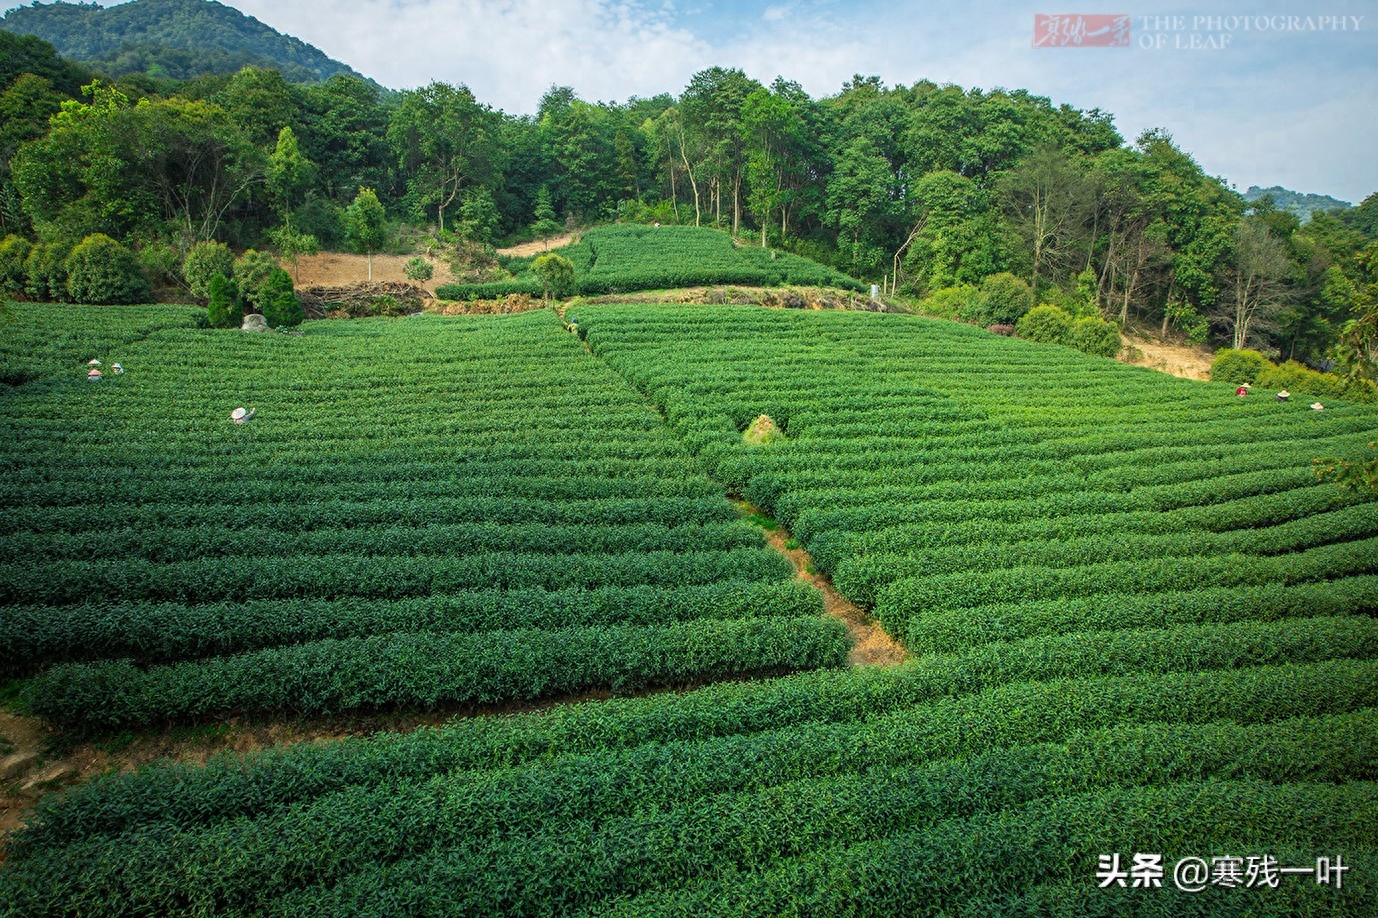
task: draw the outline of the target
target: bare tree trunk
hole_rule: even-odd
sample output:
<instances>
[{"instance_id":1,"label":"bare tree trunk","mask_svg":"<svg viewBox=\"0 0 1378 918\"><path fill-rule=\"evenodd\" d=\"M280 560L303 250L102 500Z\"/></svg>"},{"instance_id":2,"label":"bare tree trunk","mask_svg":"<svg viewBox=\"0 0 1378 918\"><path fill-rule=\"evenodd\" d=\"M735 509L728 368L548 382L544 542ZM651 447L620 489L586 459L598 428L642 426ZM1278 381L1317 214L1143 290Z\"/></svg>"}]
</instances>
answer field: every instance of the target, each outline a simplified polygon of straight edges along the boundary
<instances>
[{"instance_id":1,"label":"bare tree trunk","mask_svg":"<svg viewBox=\"0 0 1378 918\"><path fill-rule=\"evenodd\" d=\"M733 203L733 227L732 231L735 239L739 231L741 211L740 206L741 172L739 167L734 174Z\"/></svg>"}]
</instances>

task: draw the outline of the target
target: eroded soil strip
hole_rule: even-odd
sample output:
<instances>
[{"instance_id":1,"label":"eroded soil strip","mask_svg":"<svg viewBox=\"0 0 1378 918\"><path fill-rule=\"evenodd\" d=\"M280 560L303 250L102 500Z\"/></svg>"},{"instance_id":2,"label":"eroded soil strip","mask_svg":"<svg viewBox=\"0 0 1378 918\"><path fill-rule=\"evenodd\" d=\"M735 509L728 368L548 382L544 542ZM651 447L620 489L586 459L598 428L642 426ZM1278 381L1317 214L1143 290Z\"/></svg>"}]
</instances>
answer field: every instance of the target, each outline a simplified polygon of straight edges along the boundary
<instances>
[{"instance_id":1,"label":"eroded soil strip","mask_svg":"<svg viewBox=\"0 0 1378 918\"><path fill-rule=\"evenodd\" d=\"M843 622L855 642L848 659L851 666L891 666L902 662L907 656L906 649L865 612L841 595L833 586L828 578L816 572L808 552L801 547L790 549L791 535L777 523L773 529L765 529L764 533L770 546L791 561L796 571L796 578L812 585L824 595L826 614ZM746 501L734 500L734 504L744 515L769 518L765 512Z\"/></svg>"}]
</instances>

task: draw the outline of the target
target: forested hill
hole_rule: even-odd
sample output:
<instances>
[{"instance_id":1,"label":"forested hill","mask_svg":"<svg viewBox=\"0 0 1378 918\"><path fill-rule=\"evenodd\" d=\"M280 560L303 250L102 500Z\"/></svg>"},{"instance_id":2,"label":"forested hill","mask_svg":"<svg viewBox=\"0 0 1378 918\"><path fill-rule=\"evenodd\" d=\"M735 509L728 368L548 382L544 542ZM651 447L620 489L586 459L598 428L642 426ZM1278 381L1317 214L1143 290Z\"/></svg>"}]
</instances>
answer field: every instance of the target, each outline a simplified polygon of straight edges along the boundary
<instances>
[{"instance_id":1,"label":"forested hill","mask_svg":"<svg viewBox=\"0 0 1378 918\"><path fill-rule=\"evenodd\" d=\"M1252 203L1265 196L1271 197L1275 209L1293 214L1304 224L1310 220L1312 212L1319 210L1326 211L1353 207L1352 203L1324 195L1297 192L1278 186L1266 188L1252 186L1242 195L1246 201Z\"/></svg>"},{"instance_id":2,"label":"forested hill","mask_svg":"<svg viewBox=\"0 0 1378 918\"><path fill-rule=\"evenodd\" d=\"M14 33L35 35L51 43L62 54L114 76L138 72L184 80L205 73L232 73L251 65L279 70L290 83L320 82L335 74L362 75L300 39L284 35L258 20L213 0L135 0L105 9L94 3L65 3L38 4L9 11L0 22L0 28Z\"/></svg>"}]
</instances>

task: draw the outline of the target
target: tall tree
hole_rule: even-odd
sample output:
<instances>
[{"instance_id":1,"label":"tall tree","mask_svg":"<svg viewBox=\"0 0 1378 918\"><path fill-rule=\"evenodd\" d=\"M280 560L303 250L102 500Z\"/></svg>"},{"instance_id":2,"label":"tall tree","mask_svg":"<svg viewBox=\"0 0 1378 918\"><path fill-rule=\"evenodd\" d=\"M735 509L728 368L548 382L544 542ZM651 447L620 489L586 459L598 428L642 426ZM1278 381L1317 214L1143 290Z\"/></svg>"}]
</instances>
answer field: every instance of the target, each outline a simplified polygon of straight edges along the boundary
<instances>
[{"instance_id":1,"label":"tall tree","mask_svg":"<svg viewBox=\"0 0 1378 918\"><path fill-rule=\"evenodd\" d=\"M1251 336L1271 328L1272 322L1285 305L1287 298L1286 277L1292 265L1282 244L1260 219L1250 218L1238 224L1234 232L1232 264L1224 275L1224 295L1215 314L1216 320L1232 337L1232 347L1239 349L1247 346Z\"/></svg>"},{"instance_id":2,"label":"tall tree","mask_svg":"<svg viewBox=\"0 0 1378 918\"><path fill-rule=\"evenodd\" d=\"M1093 200L1084 167L1054 147L1041 147L1001 179L999 189L1007 222L1020 242L1029 265L1029 286L1038 296L1040 278L1049 272L1070 266L1076 252L1082 248L1082 235L1093 209Z\"/></svg>"},{"instance_id":3,"label":"tall tree","mask_svg":"<svg viewBox=\"0 0 1378 918\"><path fill-rule=\"evenodd\" d=\"M390 120L387 135L407 182L408 196L415 209L434 207L440 232L445 230L445 210L460 199L468 186L492 184L499 174L497 135L501 121L488 107L480 104L466 86L454 87L438 81L424 88L404 93Z\"/></svg>"},{"instance_id":4,"label":"tall tree","mask_svg":"<svg viewBox=\"0 0 1378 918\"><path fill-rule=\"evenodd\" d=\"M346 237L355 250L368 255L368 280L372 280L372 254L382 247L386 240L386 218L384 210L373 189L364 187L359 189L354 200L345 212Z\"/></svg>"}]
</instances>

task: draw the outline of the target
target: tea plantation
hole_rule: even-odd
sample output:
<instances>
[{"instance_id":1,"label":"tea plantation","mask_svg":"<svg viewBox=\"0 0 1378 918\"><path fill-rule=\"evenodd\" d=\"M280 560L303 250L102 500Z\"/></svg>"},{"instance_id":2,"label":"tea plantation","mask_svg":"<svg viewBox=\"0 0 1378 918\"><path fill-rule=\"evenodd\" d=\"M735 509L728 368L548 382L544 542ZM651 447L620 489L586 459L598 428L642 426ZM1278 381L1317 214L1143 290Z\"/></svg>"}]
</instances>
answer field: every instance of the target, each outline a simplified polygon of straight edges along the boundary
<instances>
[{"instance_id":1,"label":"tea plantation","mask_svg":"<svg viewBox=\"0 0 1378 918\"><path fill-rule=\"evenodd\" d=\"M74 314L23 307L0 353L11 384L4 398L3 658L39 714L85 727L242 710L336 710L353 705L424 705L799 670L771 678L454 721L441 728L285 748L108 776L44 800L9 842L0 878L0 914L545 915L1353 916L1378 912L1378 502L1315 479L1313 457L1358 457L1378 426L1373 406L1287 404L943 322L899 316L700 307L581 307L574 337L548 312L501 318L366 320L259 338L191 328L190 311L149 309ZM733 491L781 520L847 596L870 608L914 653L899 667L839 669L846 640L723 499ZM88 384L82 366L90 356L124 363L124 376ZM753 445L741 433L765 413L785 436ZM238 404L258 409L247 425L227 421ZM1200 862L1199 886L1178 870Z\"/></svg>"},{"instance_id":2,"label":"tea plantation","mask_svg":"<svg viewBox=\"0 0 1378 918\"><path fill-rule=\"evenodd\" d=\"M544 312L501 322L420 317L391 323L319 323L300 337L196 329L189 309L103 310L19 306L5 354L11 378L33 377L4 393L0 527L8 534L0 575L0 669L7 676L36 674L23 691L32 712L63 726L116 727L245 711L319 712L505 701L584 691L687 683L734 674L839 665L847 650L841 626L820 618L821 600L736 512L646 404ZM101 358L125 371L88 382L85 362ZM240 426L229 419L236 405L256 408L254 419Z\"/></svg>"},{"instance_id":3,"label":"tea plantation","mask_svg":"<svg viewBox=\"0 0 1378 918\"><path fill-rule=\"evenodd\" d=\"M587 231L576 243L552 251L570 260L574 268L577 292L585 295L612 294L703 285L777 286L783 284L832 287L857 291L864 289L858 281L806 258L784 252L750 246L737 246L731 236L716 229L682 226L628 225L607 225ZM510 260L516 280L481 284L451 284L436 289L439 296L453 300L501 296L511 293L542 294L542 282L531 272L534 257Z\"/></svg>"}]
</instances>

